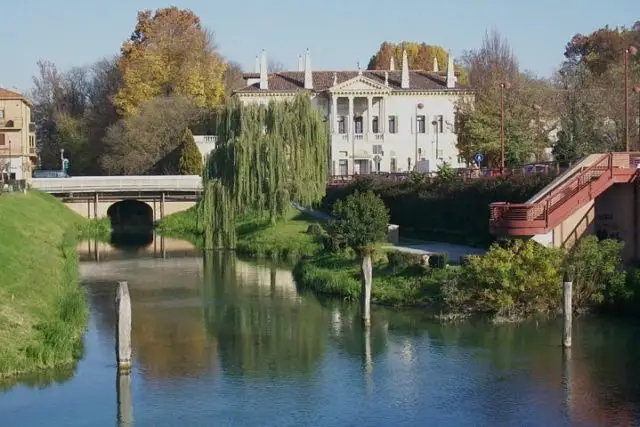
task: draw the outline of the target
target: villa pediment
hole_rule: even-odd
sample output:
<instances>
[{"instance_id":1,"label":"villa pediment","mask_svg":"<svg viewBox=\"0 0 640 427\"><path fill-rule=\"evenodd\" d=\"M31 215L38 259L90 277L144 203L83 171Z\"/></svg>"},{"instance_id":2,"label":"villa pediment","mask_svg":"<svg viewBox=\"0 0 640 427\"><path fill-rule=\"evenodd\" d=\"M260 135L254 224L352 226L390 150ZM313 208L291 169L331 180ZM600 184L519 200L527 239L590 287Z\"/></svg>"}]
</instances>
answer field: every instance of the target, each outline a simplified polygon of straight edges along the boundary
<instances>
[{"instance_id":1,"label":"villa pediment","mask_svg":"<svg viewBox=\"0 0 640 427\"><path fill-rule=\"evenodd\" d=\"M329 91L333 93L348 92L378 92L382 91L389 92L390 88L367 77L359 75L330 88Z\"/></svg>"}]
</instances>

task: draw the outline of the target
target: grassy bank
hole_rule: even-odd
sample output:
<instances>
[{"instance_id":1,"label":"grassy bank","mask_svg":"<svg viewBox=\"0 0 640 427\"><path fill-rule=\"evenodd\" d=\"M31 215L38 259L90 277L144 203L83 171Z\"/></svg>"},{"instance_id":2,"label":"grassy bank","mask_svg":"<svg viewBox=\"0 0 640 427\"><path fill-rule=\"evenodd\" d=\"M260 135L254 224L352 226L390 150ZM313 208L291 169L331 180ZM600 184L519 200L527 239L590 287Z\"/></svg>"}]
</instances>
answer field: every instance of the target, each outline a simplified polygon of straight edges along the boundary
<instances>
[{"instance_id":1,"label":"grassy bank","mask_svg":"<svg viewBox=\"0 0 640 427\"><path fill-rule=\"evenodd\" d=\"M0 378L72 362L81 354L82 335L87 319L86 301L78 282L78 261L75 248L77 231L83 232L87 222L51 196L36 191L25 194L9 194L0 197Z\"/></svg>"},{"instance_id":2,"label":"grassy bank","mask_svg":"<svg viewBox=\"0 0 640 427\"><path fill-rule=\"evenodd\" d=\"M287 217L273 224L266 219L251 217L241 217L237 224L237 252L246 255L262 258L296 259L305 256L313 255L320 249L320 245L312 235L307 232L308 227L316 221L293 210ZM194 208L168 216L157 223L156 230L166 236L184 239L192 242L201 247L203 234L202 225L197 216L197 208Z\"/></svg>"}]
</instances>

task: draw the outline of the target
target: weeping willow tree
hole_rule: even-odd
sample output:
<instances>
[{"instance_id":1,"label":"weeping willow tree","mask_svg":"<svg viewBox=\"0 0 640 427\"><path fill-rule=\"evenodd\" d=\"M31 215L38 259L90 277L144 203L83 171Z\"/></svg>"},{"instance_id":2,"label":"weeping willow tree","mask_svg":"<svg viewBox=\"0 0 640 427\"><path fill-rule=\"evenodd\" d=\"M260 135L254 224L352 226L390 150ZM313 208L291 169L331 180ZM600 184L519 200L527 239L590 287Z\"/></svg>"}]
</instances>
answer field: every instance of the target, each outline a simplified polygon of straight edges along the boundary
<instances>
[{"instance_id":1,"label":"weeping willow tree","mask_svg":"<svg viewBox=\"0 0 640 427\"><path fill-rule=\"evenodd\" d=\"M300 94L290 101L282 102L272 102L267 106L257 104L243 105L236 100L224 106L216 116L218 142L215 151L209 156L203 177L205 194L202 209L206 249L235 248L235 223L236 215L252 214L275 222L287 213L293 202L306 206L319 202L325 194L327 167L327 142L326 125L320 112L312 106L308 95Z\"/></svg>"}]
</instances>

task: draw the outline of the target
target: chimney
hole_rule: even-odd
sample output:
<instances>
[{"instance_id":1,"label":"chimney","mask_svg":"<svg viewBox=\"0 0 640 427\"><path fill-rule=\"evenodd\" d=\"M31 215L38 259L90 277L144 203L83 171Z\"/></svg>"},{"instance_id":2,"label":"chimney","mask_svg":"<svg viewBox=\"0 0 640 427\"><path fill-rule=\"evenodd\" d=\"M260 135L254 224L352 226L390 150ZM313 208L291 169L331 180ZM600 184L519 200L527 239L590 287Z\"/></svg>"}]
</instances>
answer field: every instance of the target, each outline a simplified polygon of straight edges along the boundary
<instances>
[{"instance_id":1,"label":"chimney","mask_svg":"<svg viewBox=\"0 0 640 427\"><path fill-rule=\"evenodd\" d=\"M255 64L254 71L256 73L260 73L260 60L259 56L256 56L255 60Z\"/></svg>"},{"instance_id":2,"label":"chimney","mask_svg":"<svg viewBox=\"0 0 640 427\"><path fill-rule=\"evenodd\" d=\"M450 52L449 53L448 58L447 73L446 80L447 88L455 88L457 80L455 76L454 69L454 59Z\"/></svg>"},{"instance_id":3,"label":"chimney","mask_svg":"<svg viewBox=\"0 0 640 427\"><path fill-rule=\"evenodd\" d=\"M388 71L385 71L384 75L385 79L384 81L384 85L388 87L389 86L389 82L388 79L389 75Z\"/></svg>"},{"instance_id":4,"label":"chimney","mask_svg":"<svg viewBox=\"0 0 640 427\"><path fill-rule=\"evenodd\" d=\"M409 72L408 59L406 50L403 50L402 64L401 75L401 88L404 89L409 89L410 87Z\"/></svg>"},{"instance_id":5,"label":"chimney","mask_svg":"<svg viewBox=\"0 0 640 427\"><path fill-rule=\"evenodd\" d=\"M260 65L260 84L259 86L261 90L267 90L268 88L268 84L267 61L267 55L265 50L263 49L262 51Z\"/></svg>"},{"instance_id":6,"label":"chimney","mask_svg":"<svg viewBox=\"0 0 640 427\"><path fill-rule=\"evenodd\" d=\"M333 74L333 86L336 86L338 83L338 79L337 74L335 71Z\"/></svg>"},{"instance_id":7,"label":"chimney","mask_svg":"<svg viewBox=\"0 0 640 427\"><path fill-rule=\"evenodd\" d=\"M307 89L313 89L313 84L311 66L311 58L309 49L307 49L305 54L304 69L304 88Z\"/></svg>"},{"instance_id":8,"label":"chimney","mask_svg":"<svg viewBox=\"0 0 640 427\"><path fill-rule=\"evenodd\" d=\"M439 71L439 66L438 62L437 57L434 56L433 61L433 72L438 73Z\"/></svg>"},{"instance_id":9,"label":"chimney","mask_svg":"<svg viewBox=\"0 0 640 427\"><path fill-rule=\"evenodd\" d=\"M300 72L304 71L304 68L302 55L299 55L298 58L298 71Z\"/></svg>"},{"instance_id":10,"label":"chimney","mask_svg":"<svg viewBox=\"0 0 640 427\"><path fill-rule=\"evenodd\" d=\"M395 71L395 58L392 56L390 60L390 66L389 70L391 71Z\"/></svg>"}]
</instances>

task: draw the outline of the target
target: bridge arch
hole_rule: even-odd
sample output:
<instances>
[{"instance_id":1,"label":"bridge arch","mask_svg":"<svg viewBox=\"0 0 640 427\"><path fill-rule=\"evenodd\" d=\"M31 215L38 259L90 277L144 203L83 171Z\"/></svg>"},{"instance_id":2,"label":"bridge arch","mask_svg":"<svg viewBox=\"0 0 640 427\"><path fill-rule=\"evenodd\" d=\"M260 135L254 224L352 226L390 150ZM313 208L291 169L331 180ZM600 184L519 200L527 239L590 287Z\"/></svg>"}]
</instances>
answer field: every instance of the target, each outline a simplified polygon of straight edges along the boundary
<instances>
[{"instance_id":1,"label":"bridge arch","mask_svg":"<svg viewBox=\"0 0 640 427\"><path fill-rule=\"evenodd\" d=\"M113 230L132 229L136 229L149 230L153 228L154 222L154 215L153 208L147 203L134 199L126 199L114 203L109 206L106 213L110 221Z\"/></svg>"}]
</instances>

